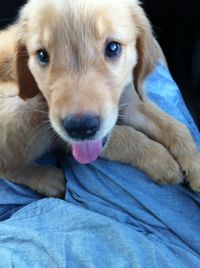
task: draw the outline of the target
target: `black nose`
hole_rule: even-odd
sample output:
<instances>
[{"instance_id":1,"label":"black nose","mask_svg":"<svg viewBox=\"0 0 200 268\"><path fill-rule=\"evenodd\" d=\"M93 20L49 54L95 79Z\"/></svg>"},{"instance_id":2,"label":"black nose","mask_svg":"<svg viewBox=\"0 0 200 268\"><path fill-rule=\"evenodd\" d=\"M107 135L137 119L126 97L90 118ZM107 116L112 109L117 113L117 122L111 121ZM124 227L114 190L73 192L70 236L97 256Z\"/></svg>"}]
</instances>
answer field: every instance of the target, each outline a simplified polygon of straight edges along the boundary
<instances>
[{"instance_id":1,"label":"black nose","mask_svg":"<svg viewBox=\"0 0 200 268\"><path fill-rule=\"evenodd\" d=\"M68 116L63 122L63 125L66 131L71 138L79 139L83 140L91 137L94 136L99 129L100 125L100 117L94 114L87 114L83 115L79 115L81 116L76 115L72 115Z\"/></svg>"}]
</instances>

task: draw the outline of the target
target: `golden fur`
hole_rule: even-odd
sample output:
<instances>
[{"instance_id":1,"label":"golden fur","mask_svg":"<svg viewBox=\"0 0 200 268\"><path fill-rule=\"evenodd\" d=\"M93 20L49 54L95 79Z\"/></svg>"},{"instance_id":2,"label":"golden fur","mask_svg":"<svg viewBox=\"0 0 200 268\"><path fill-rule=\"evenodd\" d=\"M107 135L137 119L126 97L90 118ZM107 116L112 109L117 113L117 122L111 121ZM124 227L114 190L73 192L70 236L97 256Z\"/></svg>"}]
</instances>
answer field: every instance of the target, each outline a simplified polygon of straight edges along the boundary
<instances>
[{"instance_id":1,"label":"golden fur","mask_svg":"<svg viewBox=\"0 0 200 268\"><path fill-rule=\"evenodd\" d=\"M187 128L163 112L147 98L142 86L143 81L155 66L158 59L162 57L162 51L153 36L150 23L136 0L42 0L29 0L20 13L19 19L15 25L0 33L0 127L1 131L0 148L0 175L5 177L15 182L27 185L33 189L49 196L62 196L65 190L65 182L61 170L50 167L38 167L32 164L32 160L39 156L48 146L53 130L44 132L43 124L47 124L47 109L52 127L68 145L74 141L67 135L62 126L61 121L70 113L94 112L102 117L102 125L95 138L101 138L112 132L111 137L101 156L109 159L129 163L143 170L157 182L162 183L177 183L182 181L183 173L194 190L200 191L200 158L195 144ZM122 43L122 55L114 61L108 61L104 56L104 48L107 40L113 40ZM38 49L46 48L50 56L50 64L45 67L39 64L36 56ZM116 125L117 120L121 125ZM33 135L36 129L37 135Z\"/></svg>"}]
</instances>

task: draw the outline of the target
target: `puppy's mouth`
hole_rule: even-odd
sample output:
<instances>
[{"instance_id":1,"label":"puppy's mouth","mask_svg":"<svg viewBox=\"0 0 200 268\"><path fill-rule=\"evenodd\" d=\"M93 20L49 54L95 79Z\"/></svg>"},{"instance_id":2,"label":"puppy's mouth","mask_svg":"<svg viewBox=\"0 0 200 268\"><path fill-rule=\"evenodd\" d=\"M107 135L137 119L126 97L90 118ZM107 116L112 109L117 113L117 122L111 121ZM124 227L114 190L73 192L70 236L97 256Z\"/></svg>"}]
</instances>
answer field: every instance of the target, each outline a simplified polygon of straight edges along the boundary
<instances>
[{"instance_id":1,"label":"puppy's mouth","mask_svg":"<svg viewBox=\"0 0 200 268\"><path fill-rule=\"evenodd\" d=\"M76 142L72 144L72 152L74 157L79 163L84 164L88 164L96 160L100 155L107 142L108 138L109 137L105 137L105 138L97 140L92 140Z\"/></svg>"},{"instance_id":2,"label":"puppy's mouth","mask_svg":"<svg viewBox=\"0 0 200 268\"><path fill-rule=\"evenodd\" d=\"M67 116L64 120L60 120L59 118L55 117L50 112L50 121L54 129L63 140L67 143L67 147L71 149L72 154L76 161L82 164L88 164L96 160L100 156L106 145L109 139L112 132L114 126L116 122L115 121L116 116L112 116L107 120L103 120L100 116L96 116L96 114L89 113L84 115Z\"/></svg>"}]
</instances>

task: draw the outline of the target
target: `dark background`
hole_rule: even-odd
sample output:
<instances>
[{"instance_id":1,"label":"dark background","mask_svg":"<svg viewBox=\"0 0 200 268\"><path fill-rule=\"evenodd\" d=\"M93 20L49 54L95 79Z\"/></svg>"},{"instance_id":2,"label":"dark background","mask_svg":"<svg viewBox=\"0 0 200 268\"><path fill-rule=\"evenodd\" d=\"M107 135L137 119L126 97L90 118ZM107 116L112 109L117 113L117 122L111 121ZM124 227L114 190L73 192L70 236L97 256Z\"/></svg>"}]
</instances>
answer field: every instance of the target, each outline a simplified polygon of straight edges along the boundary
<instances>
[{"instance_id":1,"label":"dark background","mask_svg":"<svg viewBox=\"0 0 200 268\"><path fill-rule=\"evenodd\" d=\"M198 5L198 0L192 0L188 1L182 0L143 0L143 6L151 21L157 38L163 49L167 59L172 76L178 84L180 88L187 105L198 125L200 128L200 9ZM26 0L7 0L0 4L0 27L2 28L15 19L20 5L26 2Z\"/></svg>"}]
</instances>

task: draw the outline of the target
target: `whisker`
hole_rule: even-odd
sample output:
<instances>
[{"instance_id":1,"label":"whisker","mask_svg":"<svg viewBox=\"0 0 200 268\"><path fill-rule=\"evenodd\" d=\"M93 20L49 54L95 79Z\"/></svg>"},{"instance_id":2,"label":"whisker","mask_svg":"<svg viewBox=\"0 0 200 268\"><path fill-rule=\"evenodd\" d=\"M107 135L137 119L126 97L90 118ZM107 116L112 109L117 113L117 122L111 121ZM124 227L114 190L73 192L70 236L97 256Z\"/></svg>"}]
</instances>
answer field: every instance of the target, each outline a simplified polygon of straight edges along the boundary
<instances>
[{"instance_id":1,"label":"whisker","mask_svg":"<svg viewBox=\"0 0 200 268\"><path fill-rule=\"evenodd\" d=\"M41 127L42 130L42 127L49 126L50 124L49 120L47 120L43 122L37 126L31 131L31 135L34 135L36 131L37 132Z\"/></svg>"},{"instance_id":2,"label":"whisker","mask_svg":"<svg viewBox=\"0 0 200 268\"><path fill-rule=\"evenodd\" d=\"M28 151L30 147L34 141L35 140L44 133L44 134L48 136L47 134L50 134L51 127L45 122L44 121L43 123L39 125L36 128L35 127L31 133L32 138L30 140L28 144L25 149L24 153L26 154ZM47 124L45 125L44 123L45 123Z\"/></svg>"},{"instance_id":3,"label":"whisker","mask_svg":"<svg viewBox=\"0 0 200 268\"><path fill-rule=\"evenodd\" d=\"M126 103L122 104L119 104L118 107L124 107L125 105L125 107L131 104L132 103Z\"/></svg>"},{"instance_id":4,"label":"whisker","mask_svg":"<svg viewBox=\"0 0 200 268\"><path fill-rule=\"evenodd\" d=\"M49 146L56 145L57 145L58 140L59 138L57 133L53 133L50 138L48 142Z\"/></svg>"},{"instance_id":5,"label":"whisker","mask_svg":"<svg viewBox=\"0 0 200 268\"><path fill-rule=\"evenodd\" d=\"M30 111L35 112L42 113L48 115L48 111L42 110L34 109L31 107L27 107Z\"/></svg>"},{"instance_id":6,"label":"whisker","mask_svg":"<svg viewBox=\"0 0 200 268\"><path fill-rule=\"evenodd\" d=\"M131 117L124 115L120 115L119 113L118 118L122 118L129 119Z\"/></svg>"}]
</instances>

